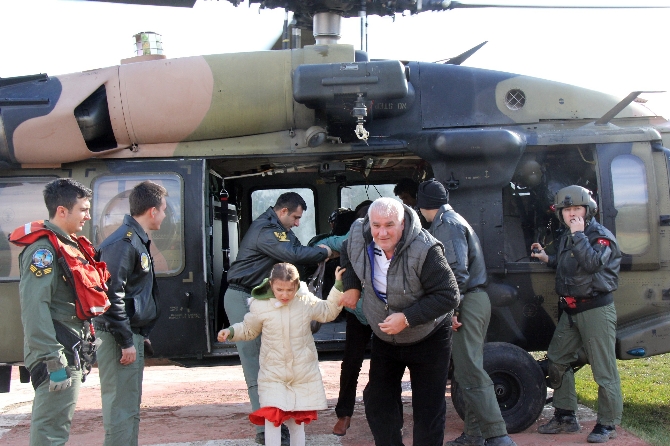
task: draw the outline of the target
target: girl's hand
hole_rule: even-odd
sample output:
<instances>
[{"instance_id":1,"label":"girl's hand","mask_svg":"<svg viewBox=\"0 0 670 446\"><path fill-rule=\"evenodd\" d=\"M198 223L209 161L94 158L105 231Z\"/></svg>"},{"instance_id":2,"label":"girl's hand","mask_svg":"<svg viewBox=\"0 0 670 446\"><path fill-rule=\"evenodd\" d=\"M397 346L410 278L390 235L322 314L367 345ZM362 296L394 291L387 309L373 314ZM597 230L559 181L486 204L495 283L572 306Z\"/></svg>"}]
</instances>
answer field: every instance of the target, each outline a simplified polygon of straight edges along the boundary
<instances>
[{"instance_id":1,"label":"girl's hand","mask_svg":"<svg viewBox=\"0 0 670 446\"><path fill-rule=\"evenodd\" d=\"M223 329L218 333L217 340L219 342L225 342L230 334L230 330L228 329Z\"/></svg>"},{"instance_id":2,"label":"girl's hand","mask_svg":"<svg viewBox=\"0 0 670 446\"><path fill-rule=\"evenodd\" d=\"M338 280L342 280L343 275L346 270L346 268L342 268L339 266L336 267L335 275L335 279Z\"/></svg>"}]
</instances>

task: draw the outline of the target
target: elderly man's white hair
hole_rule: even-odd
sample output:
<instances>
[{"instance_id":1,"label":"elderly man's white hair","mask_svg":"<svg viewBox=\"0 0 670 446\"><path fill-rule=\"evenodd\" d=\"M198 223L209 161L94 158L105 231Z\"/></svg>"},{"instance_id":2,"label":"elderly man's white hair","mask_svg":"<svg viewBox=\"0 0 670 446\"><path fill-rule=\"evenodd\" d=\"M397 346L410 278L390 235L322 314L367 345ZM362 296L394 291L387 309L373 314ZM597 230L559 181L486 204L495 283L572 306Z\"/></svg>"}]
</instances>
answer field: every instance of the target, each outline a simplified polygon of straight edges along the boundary
<instances>
[{"instance_id":1,"label":"elderly man's white hair","mask_svg":"<svg viewBox=\"0 0 670 446\"><path fill-rule=\"evenodd\" d=\"M404 209L402 203L393 198L387 197L377 198L369 207L368 212L368 218L374 212L380 216L385 218L390 217L394 217L399 222L404 222Z\"/></svg>"}]
</instances>

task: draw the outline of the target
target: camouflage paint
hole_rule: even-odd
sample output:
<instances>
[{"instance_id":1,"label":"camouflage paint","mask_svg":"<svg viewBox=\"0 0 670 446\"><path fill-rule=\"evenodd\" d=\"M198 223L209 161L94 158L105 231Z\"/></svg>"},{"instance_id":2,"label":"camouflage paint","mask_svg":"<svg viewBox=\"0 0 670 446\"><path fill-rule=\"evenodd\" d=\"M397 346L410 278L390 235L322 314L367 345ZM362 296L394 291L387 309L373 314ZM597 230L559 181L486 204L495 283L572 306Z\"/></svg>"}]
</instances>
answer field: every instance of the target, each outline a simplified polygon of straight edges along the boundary
<instances>
[{"instance_id":1,"label":"camouflage paint","mask_svg":"<svg viewBox=\"0 0 670 446\"><path fill-rule=\"evenodd\" d=\"M92 154L85 142L74 114L74 109L97 89L100 85L108 83L118 83L118 67L112 67L56 77L61 85L62 92L54 108L49 114L29 119L18 125L13 135L14 156L17 162L25 165L36 164L52 164L56 165L90 158Z\"/></svg>"},{"instance_id":2,"label":"camouflage paint","mask_svg":"<svg viewBox=\"0 0 670 446\"><path fill-rule=\"evenodd\" d=\"M544 120L598 119L620 102L621 98L595 91L566 84L525 76L514 76L498 83L495 88L495 99L498 110L516 123L535 123ZM616 118L654 116L653 112L638 104L632 103L618 114ZM507 93L513 90L522 90L525 94L525 105L515 111L507 106L505 100Z\"/></svg>"}]
</instances>

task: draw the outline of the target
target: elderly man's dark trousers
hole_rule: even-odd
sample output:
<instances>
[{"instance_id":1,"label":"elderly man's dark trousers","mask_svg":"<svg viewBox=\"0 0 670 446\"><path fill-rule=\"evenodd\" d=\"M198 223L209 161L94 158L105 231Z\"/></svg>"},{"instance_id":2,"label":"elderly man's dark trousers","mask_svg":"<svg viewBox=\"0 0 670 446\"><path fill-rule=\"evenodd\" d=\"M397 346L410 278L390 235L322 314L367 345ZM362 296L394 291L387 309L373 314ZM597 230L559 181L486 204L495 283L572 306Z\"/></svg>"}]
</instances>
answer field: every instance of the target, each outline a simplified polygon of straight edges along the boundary
<instances>
[{"instance_id":1,"label":"elderly man's dark trousers","mask_svg":"<svg viewBox=\"0 0 670 446\"><path fill-rule=\"evenodd\" d=\"M403 446L401 430L403 425L403 415L397 402L400 398L402 378L406 368L409 369L412 391L413 422L413 446L442 446L446 419L446 404L445 397L451 347L451 330L449 326L442 326L431 335L418 343L405 346L394 345L383 341L373 334L369 381L364 391L364 401L367 420L377 446Z\"/></svg>"}]
</instances>

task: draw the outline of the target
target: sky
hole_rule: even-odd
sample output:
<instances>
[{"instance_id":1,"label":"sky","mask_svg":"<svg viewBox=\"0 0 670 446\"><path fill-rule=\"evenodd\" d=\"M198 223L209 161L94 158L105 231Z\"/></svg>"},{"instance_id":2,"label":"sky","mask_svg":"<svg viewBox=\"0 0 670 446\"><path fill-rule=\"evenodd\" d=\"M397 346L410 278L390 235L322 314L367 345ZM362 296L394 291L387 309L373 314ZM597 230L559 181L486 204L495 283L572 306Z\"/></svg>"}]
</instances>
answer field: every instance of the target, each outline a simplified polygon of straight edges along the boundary
<instances>
[{"instance_id":1,"label":"sky","mask_svg":"<svg viewBox=\"0 0 670 446\"><path fill-rule=\"evenodd\" d=\"M670 119L670 77L667 72L668 27L670 23L670 9L562 9L478 8L385 17L370 17L368 21L368 51L371 58L429 61L440 60L455 56L484 41L489 42L463 64L467 66L527 75L567 83L624 97L631 91L668 91L641 95L653 111ZM158 7L63 0L0 0L0 78L40 73L57 75L116 65L123 59L134 56L134 34L143 30L161 33L164 51L168 58L268 49L278 37L283 26L284 10L259 10L257 4L250 6L247 0L236 8L226 0L198 0L193 8ZM349 43L360 49L360 22L358 18L343 19L341 43ZM643 4L670 5L670 0L593 0L591 4L606 5ZM568 4L571 0L557 2L518 0L513 3ZM510 0L500 0L496 3L510 3Z\"/></svg>"}]
</instances>

